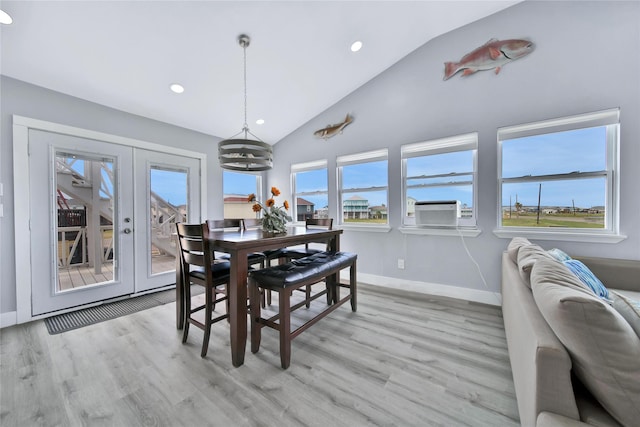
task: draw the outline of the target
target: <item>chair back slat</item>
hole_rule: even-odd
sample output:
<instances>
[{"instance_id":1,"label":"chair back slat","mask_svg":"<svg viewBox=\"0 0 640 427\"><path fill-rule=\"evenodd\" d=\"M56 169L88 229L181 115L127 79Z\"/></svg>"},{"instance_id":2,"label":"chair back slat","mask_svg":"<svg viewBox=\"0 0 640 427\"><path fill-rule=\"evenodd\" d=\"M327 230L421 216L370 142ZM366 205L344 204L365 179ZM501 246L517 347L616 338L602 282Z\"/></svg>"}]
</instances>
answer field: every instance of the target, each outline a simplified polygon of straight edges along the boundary
<instances>
[{"instance_id":1,"label":"chair back slat","mask_svg":"<svg viewBox=\"0 0 640 427\"><path fill-rule=\"evenodd\" d=\"M316 218L308 218L310 219L306 219L306 228L321 228L329 230L332 230L333 218L324 218L320 219Z\"/></svg>"},{"instance_id":2,"label":"chair back slat","mask_svg":"<svg viewBox=\"0 0 640 427\"><path fill-rule=\"evenodd\" d=\"M242 219L223 219L221 220L207 220L206 223L210 231L211 230L217 230L222 231L226 230L235 231L240 231L242 226Z\"/></svg>"},{"instance_id":3,"label":"chair back slat","mask_svg":"<svg viewBox=\"0 0 640 427\"><path fill-rule=\"evenodd\" d=\"M259 229L261 226L261 220L256 218L248 218L242 220L242 225L244 230L252 230Z\"/></svg>"}]
</instances>

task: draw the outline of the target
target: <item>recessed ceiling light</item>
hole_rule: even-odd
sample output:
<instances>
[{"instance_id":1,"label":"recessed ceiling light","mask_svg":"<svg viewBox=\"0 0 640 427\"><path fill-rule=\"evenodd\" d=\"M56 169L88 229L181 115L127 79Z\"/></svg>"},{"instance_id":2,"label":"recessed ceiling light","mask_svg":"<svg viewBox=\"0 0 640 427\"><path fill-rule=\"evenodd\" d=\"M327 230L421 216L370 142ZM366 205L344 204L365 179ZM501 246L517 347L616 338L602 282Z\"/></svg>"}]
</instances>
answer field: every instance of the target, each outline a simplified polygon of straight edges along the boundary
<instances>
[{"instance_id":1,"label":"recessed ceiling light","mask_svg":"<svg viewBox=\"0 0 640 427\"><path fill-rule=\"evenodd\" d=\"M265 120L263 119L258 119L256 122L256 124L261 125L265 123Z\"/></svg>"},{"instance_id":2,"label":"recessed ceiling light","mask_svg":"<svg viewBox=\"0 0 640 427\"><path fill-rule=\"evenodd\" d=\"M0 24L11 24L13 21L12 17L9 14L2 10L0 10Z\"/></svg>"},{"instance_id":3,"label":"recessed ceiling light","mask_svg":"<svg viewBox=\"0 0 640 427\"><path fill-rule=\"evenodd\" d=\"M179 94L184 92L184 88L182 85L175 83L173 84L171 84L170 87L171 91L172 91Z\"/></svg>"},{"instance_id":4,"label":"recessed ceiling light","mask_svg":"<svg viewBox=\"0 0 640 427\"><path fill-rule=\"evenodd\" d=\"M357 52L362 48L363 44L361 41L356 41L352 43L351 48L350 48L352 52Z\"/></svg>"}]
</instances>

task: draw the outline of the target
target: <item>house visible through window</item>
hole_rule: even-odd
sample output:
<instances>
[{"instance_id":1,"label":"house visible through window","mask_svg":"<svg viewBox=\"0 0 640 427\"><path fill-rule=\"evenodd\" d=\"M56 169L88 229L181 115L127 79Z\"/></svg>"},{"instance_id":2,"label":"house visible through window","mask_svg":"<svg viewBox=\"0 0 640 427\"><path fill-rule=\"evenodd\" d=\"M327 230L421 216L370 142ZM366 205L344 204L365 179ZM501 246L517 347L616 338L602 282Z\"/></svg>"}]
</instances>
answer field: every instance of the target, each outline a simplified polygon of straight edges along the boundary
<instances>
[{"instance_id":1,"label":"house visible through window","mask_svg":"<svg viewBox=\"0 0 640 427\"><path fill-rule=\"evenodd\" d=\"M253 193L260 197L261 193L261 176L248 173L225 171L223 173L224 214L224 218L229 219L255 218L256 216L252 209L252 203L248 203L248 196Z\"/></svg>"},{"instance_id":2,"label":"house visible through window","mask_svg":"<svg viewBox=\"0 0 640 427\"><path fill-rule=\"evenodd\" d=\"M458 220L458 225L471 226L476 225L475 214L477 147L477 132L462 135L416 143L401 146L403 181L403 212L405 225L415 225L415 202L459 201L461 209L461 216Z\"/></svg>"},{"instance_id":3,"label":"house visible through window","mask_svg":"<svg viewBox=\"0 0 640 427\"><path fill-rule=\"evenodd\" d=\"M327 164L326 160L317 161L292 165L291 170L292 193L294 202L292 216L297 221L304 221L310 218L328 218L328 185Z\"/></svg>"},{"instance_id":4,"label":"house visible through window","mask_svg":"<svg viewBox=\"0 0 640 427\"><path fill-rule=\"evenodd\" d=\"M385 149L370 152L338 157L337 162L338 171L339 203L342 208L340 222L345 224L388 225L388 153Z\"/></svg>"},{"instance_id":5,"label":"house visible through window","mask_svg":"<svg viewBox=\"0 0 640 427\"><path fill-rule=\"evenodd\" d=\"M611 110L498 129L500 161L500 224L502 228L543 228L553 232L561 232L569 229L573 232L617 232L617 189L614 179L618 162L619 109Z\"/></svg>"}]
</instances>

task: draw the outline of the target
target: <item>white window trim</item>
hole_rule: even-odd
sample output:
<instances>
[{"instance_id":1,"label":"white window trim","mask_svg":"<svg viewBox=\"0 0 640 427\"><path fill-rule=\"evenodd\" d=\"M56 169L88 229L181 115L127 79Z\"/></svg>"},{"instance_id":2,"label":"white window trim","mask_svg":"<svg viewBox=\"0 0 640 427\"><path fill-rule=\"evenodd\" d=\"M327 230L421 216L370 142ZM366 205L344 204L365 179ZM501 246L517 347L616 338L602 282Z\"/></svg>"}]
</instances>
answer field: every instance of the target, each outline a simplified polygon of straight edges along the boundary
<instances>
[{"instance_id":1,"label":"white window trim","mask_svg":"<svg viewBox=\"0 0 640 427\"><path fill-rule=\"evenodd\" d=\"M407 206L406 196L407 192L407 164L406 159L410 158L441 154L460 151L468 151L473 150L473 160L472 183L473 196L472 205L472 218L466 220L460 221L459 227L469 233L477 235L481 232L477 228L477 204L478 190L477 186L478 164L478 132L472 132L470 133L403 145L401 146L402 176L402 223L401 232L406 233L413 229L424 228L408 223ZM452 234L457 235L456 227L450 227L449 230L453 230L453 233L445 233L442 227L433 228L434 232L417 232L414 234L426 234L445 235Z\"/></svg>"},{"instance_id":2,"label":"white window trim","mask_svg":"<svg viewBox=\"0 0 640 427\"><path fill-rule=\"evenodd\" d=\"M343 229L347 230L370 231L383 232L390 231L390 213L388 208L387 212L387 222L384 224L353 224L344 222L343 192L342 185L343 181L342 168L346 166L379 161L388 161L388 149L376 150L341 156L336 157L337 186L338 225ZM389 190L388 173L387 175L387 185L374 187L349 189L346 193L353 193L361 191L380 191L385 190L387 195L386 206L389 207Z\"/></svg>"},{"instance_id":3,"label":"white window trim","mask_svg":"<svg viewBox=\"0 0 640 427\"><path fill-rule=\"evenodd\" d=\"M559 240L581 242L606 243L617 243L627 238L619 232L619 217L620 213L619 200L620 189L619 170L619 124L620 108L615 108L601 111L499 128L497 134L497 141L498 145L497 180L498 191L496 216L498 227L493 231L496 236L506 238L521 236L532 239L547 240ZM605 228L601 230L589 229L560 228L506 227L502 227L502 187L503 183L502 172L502 140L511 139L548 133L553 133L600 126L612 126L607 129L606 166L607 185L606 192L606 213Z\"/></svg>"},{"instance_id":4,"label":"white window trim","mask_svg":"<svg viewBox=\"0 0 640 427\"><path fill-rule=\"evenodd\" d=\"M306 195L321 195L326 194L327 198L327 204L329 201L328 176L328 163L326 159L296 164L291 164L290 182L292 198L292 216L294 219L293 223L298 225L305 224L302 222L297 220L298 214L297 198ZM327 187L326 191L301 192L297 193L296 182L296 174L300 172L306 172L316 170L320 170L325 168L327 171Z\"/></svg>"}]
</instances>

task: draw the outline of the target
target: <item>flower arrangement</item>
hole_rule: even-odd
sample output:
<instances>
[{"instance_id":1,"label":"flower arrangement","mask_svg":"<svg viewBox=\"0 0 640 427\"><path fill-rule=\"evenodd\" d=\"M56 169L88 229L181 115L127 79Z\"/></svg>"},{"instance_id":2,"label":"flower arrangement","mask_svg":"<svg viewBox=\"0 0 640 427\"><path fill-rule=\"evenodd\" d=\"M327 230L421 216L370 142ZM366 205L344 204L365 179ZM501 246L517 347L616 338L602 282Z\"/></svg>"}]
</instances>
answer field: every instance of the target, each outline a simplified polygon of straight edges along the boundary
<instances>
[{"instance_id":1,"label":"flower arrangement","mask_svg":"<svg viewBox=\"0 0 640 427\"><path fill-rule=\"evenodd\" d=\"M265 201L264 205L257 201L255 193L248 196L248 203L254 203L252 208L254 212L258 213L262 211L263 215L261 222L263 231L273 233L281 233L286 232L286 221L292 221L292 219L286 212L289 208L289 203L285 200L281 206L276 206L275 197L280 195L280 190L275 187L271 187L271 193L272 197Z\"/></svg>"}]
</instances>

